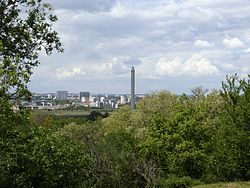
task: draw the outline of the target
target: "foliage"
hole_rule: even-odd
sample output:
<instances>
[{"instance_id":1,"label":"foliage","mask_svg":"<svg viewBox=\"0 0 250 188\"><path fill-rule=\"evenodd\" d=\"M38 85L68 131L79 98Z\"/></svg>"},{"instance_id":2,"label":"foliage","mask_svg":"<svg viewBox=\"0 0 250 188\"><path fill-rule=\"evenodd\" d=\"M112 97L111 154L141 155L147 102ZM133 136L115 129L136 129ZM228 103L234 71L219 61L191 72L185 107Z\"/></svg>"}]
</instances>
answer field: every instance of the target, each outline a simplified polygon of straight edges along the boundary
<instances>
[{"instance_id":1,"label":"foliage","mask_svg":"<svg viewBox=\"0 0 250 188\"><path fill-rule=\"evenodd\" d=\"M244 108L243 105L249 104L247 94L249 82L240 80L238 81L245 87L238 92L239 96L235 95L240 101L244 99L244 102L238 102L239 107L232 108L227 101L231 91L226 94L222 92L214 91L206 94L207 91L199 87L192 90L194 95L189 97L185 95L177 96L168 92L158 92L146 97L138 104L136 111L130 111L129 107L125 106L114 112L108 118L103 120L103 138L101 146L105 150L98 150L108 158L103 161L110 170L105 172L108 176L102 176L102 187L106 186L110 187L114 184L118 184L126 187L123 182L130 186L163 187L188 187L192 185L200 179L207 182L214 181L244 180L248 179L249 153L247 149L249 146L249 131L248 117L243 114L248 113L248 108ZM122 179L124 171L129 171L132 173L126 174L128 182ZM230 114L238 120L231 121L234 118L227 118ZM230 81L231 77L223 86L224 88ZM236 112L231 109L239 109L242 111ZM236 122L239 127L235 126L232 122ZM136 183L130 185L131 180ZM236 118L233 113L238 113ZM135 173L137 178L133 179Z\"/></svg>"},{"instance_id":2,"label":"foliage","mask_svg":"<svg viewBox=\"0 0 250 188\"><path fill-rule=\"evenodd\" d=\"M2 0L0 3L0 95L2 99L3 97L10 98L18 98L25 97L28 99L31 95L27 87L27 83L30 81L30 77L32 73L32 69L39 64L39 52L43 50L47 54L51 54L54 49L62 52L61 44L57 33L52 28L52 24L57 20L56 16L52 14L52 8L49 4L45 4L38 0L18 0L14 1L8 0Z\"/></svg>"},{"instance_id":3,"label":"foliage","mask_svg":"<svg viewBox=\"0 0 250 188\"><path fill-rule=\"evenodd\" d=\"M93 112L91 121L66 119L62 120L53 118L49 116L35 116L30 119L36 125L31 127L28 112L22 111L15 113L6 107L5 112L0 121L5 126L1 126L1 147L2 151L0 167L1 184L23 187L27 186L46 187L50 186L57 187L69 186L78 187L128 187L189 187L202 181L209 182L244 180L249 180L249 98L249 81L233 77L228 77L220 92L214 90L206 95L202 88L195 88L192 96L180 96L167 92L154 93L140 101L136 111L131 111L129 106L123 106L106 118L98 118L102 114Z\"/></svg>"},{"instance_id":4,"label":"foliage","mask_svg":"<svg viewBox=\"0 0 250 188\"><path fill-rule=\"evenodd\" d=\"M104 118L108 117L108 113L102 114L101 112L93 110L94 111L91 111L88 117L89 120L94 121L100 118Z\"/></svg>"},{"instance_id":5,"label":"foliage","mask_svg":"<svg viewBox=\"0 0 250 188\"><path fill-rule=\"evenodd\" d=\"M221 124L217 131L216 138L215 136L214 151L212 155L209 167L211 177L215 181L223 181L246 180L250 180L250 171L248 167L250 166L250 150L249 152L250 144L250 80L241 79L236 75L233 76L226 78L226 82L223 82L222 86L221 95L224 99L222 115L220 116Z\"/></svg>"},{"instance_id":6,"label":"foliage","mask_svg":"<svg viewBox=\"0 0 250 188\"><path fill-rule=\"evenodd\" d=\"M91 157L92 161L89 173L91 174L89 179L94 187L117 187L118 184L121 187L145 187L152 179L151 175L154 169L154 164L150 161L145 160L139 156L138 139L131 132L126 130L126 127L116 129L113 126L111 130L113 119L108 119L108 121L98 121L90 123L85 122L84 124L80 125L72 123L58 130L57 134L63 135L80 143L85 145L88 153ZM118 112L112 115L114 119L120 113ZM122 111L128 109L119 109Z\"/></svg>"},{"instance_id":7,"label":"foliage","mask_svg":"<svg viewBox=\"0 0 250 188\"><path fill-rule=\"evenodd\" d=\"M61 136L54 135L47 129L32 126L27 123L18 121L20 122L13 122L8 130L8 134L4 134L0 143L1 154L0 171L0 185L6 187L52 187L73 187L86 181L88 174L87 168L90 159L86 153L84 145L80 145L71 140Z\"/></svg>"},{"instance_id":8,"label":"foliage","mask_svg":"<svg viewBox=\"0 0 250 188\"><path fill-rule=\"evenodd\" d=\"M142 145L142 152L149 158L153 158L157 162L157 166L165 173L176 174L179 176L189 176L193 178L201 178L205 167L207 157L210 147L209 142L215 130L217 122L215 117L217 114L217 107L221 103L214 99L219 98L218 94L214 93L205 98L193 99L184 95L179 97L170 96L174 94L166 93L160 93L160 95L148 100L154 100L159 96L158 100L162 98L162 95L167 95L163 98L171 99L158 104L157 108L162 110L147 114L147 116L150 120L147 127L147 139ZM152 112L155 108L151 106ZM171 106L168 108L164 108L164 106Z\"/></svg>"},{"instance_id":9,"label":"foliage","mask_svg":"<svg viewBox=\"0 0 250 188\"><path fill-rule=\"evenodd\" d=\"M70 139L53 134L52 130L43 128L30 124L30 115L29 111L22 109L19 103L19 99L25 99L29 101L31 94L26 86L29 81L32 74L33 68L39 64L39 55L43 50L47 55L51 54L53 50L62 51L61 44L57 33L52 28L52 24L57 20L56 16L52 14L52 7L49 5L38 0L2 0L0 3L0 132L0 149L1 153L0 164L0 183L1 187L74 187L80 184L87 184L89 158L85 150L84 144L78 145ZM53 121L48 119L42 124L53 124Z\"/></svg>"},{"instance_id":10,"label":"foliage","mask_svg":"<svg viewBox=\"0 0 250 188\"><path fill-rule=\"evenodd\" d=\"M58 35L52 28L52 23L58 19L51 13L52 9L50 5L43 3L39 0L1 0L0 5L0 137L0 185L4 187L142 187L189 187L199 180L207 182L246 180L250 180L250 151L250 75L247 79L240 79L237 75L227 77L220 92L214 91L209 93L200 87L192 89L193 96L184 95L180 96L165 91L153 93L140 101L135 111L131 111L128 106L123 106L109 116L98 111L91 111L88 119L66 120L58 120L52 116L42 115L31 115L29 111L22 109L19 103L20 98L29 99L31 95L27 87L33 68L39 64L39 54L42 50L49 55L54 50L62 51Z\"/></svg>"}]
</instances>

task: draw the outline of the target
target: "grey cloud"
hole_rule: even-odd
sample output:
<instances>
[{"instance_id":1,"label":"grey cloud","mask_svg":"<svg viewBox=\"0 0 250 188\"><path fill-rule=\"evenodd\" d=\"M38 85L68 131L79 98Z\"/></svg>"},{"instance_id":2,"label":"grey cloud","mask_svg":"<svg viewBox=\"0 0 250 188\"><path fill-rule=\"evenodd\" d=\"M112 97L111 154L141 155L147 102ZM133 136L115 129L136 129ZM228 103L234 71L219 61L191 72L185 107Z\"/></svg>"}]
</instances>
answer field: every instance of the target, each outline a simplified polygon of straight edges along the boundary
<instances>
[{"instance_id":1,"label":"grey cloud","mask_svg":"<svg viewBox=\"0 0 250 188\"><path fill-rule=\"evenodd\" d=\"M49 0L49 3L55 8L68 9L79 10L83 10L91 12L103 12L110 11L113 6L114 6L115 2L115 0Z\"/></svg>"},{"instance_id":2,"label":"grey cloud","mask_svg":"<svg viewBox=\"0 0 250 188\"><path fill-rule=\"evenodd\" d=\"M128 75L129 71L130 73L131 66L134 66L139 65L143 62L139 59L134 57L123 57L121 58L115 58L113 61L112 66L112 70L115 75Z\"/></svg>"},{"instance_id":3,"label":"grey cloud","mask_svg":"<svg viewBox=\"0 0 250 188\"><path fill-rule=\"evenodd\" d=\"M137 75L142 74L140 82L149 87L144 89L166 89L166 82L175 83L169 87L172 91L181 88L190 88L192 84L198 85L219 83L223 79L223 75L230 74L234 71L241 72L248 64L250 53L244 53L250 46L249 32L250 8L250 3L246 0L220 0L216 1L206 0L125 0L47 0L53 5L58 16L59 20L55 27L62 37L65 46L65 50L64 54L55 54L50 60L46 59L44 66L48 67L44 73L34 75L35 81L45 79L54 74L54 70L60 67L65 67L68 65L83 67L83 71L88 73L90 65L93 65L92 72L96 71L102 63L110 63L111 67L106 70L104 75L100 73L99 80L102 77L108 81L103 83L103 88L107 88L119 78L124 77L129 74L132 65L136 65ZM152 72L158 60L162 57L173 59L176 57L187 59L195 53L201 53L217 66L222 76L217 76L211 80L201 79L193 79L190 77L184 87L182 81L184 77L174 79L164 78L161 82L145 81L152 78ZM224 46L222 41L226 36L235 37L244 42L246 48L234 49L229 49ZM210 48L194 48L193 43L197 40L207 41L214 45ZM86 87L94 88L100 85L96 75L86 85ZM119 60L113 61L114 57ZM120 88L124 86L122 82ZM86 72L84 67L88 68Z\"/></svg>"},{"instance_id":4,"label":"grey cloud","mask_svg":"<svg viewBox=\"0 0 250 188\"><path fill-rule=\"evenodd\" d=\"M142 61L140 59L136 58L130 58L126 60L122 63L129 65L138 65L142 63Z\"/></svg>"},{"instance_id":5,"label":"grey cloud","mask_svg":"<svg viewBox=\"0 0 250 188\"><path fill-rule=\"evenodd\" d=\"M115 62L112 66L112 70L115 75L121 75L129 72L130 69L129 66L126 65L121 62Z\"/></svg>"}]
</instances>

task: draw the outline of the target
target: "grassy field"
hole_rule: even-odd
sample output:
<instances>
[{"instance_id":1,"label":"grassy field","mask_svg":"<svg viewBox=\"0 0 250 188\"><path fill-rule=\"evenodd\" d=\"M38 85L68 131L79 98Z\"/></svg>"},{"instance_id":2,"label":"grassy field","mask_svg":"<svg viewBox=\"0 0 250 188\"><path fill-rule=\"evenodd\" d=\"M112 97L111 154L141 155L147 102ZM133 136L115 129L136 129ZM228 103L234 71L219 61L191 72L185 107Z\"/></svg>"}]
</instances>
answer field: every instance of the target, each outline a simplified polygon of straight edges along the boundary
<instances>
[{"instance_id":1,"label":"grassy field","mask_svg":"<svg viewBox=\"0 0 250 188\"><path fill-rule=\"evenodd\" d=\"M65 109L61 110L34 110L32 111L32 115L35 119L38 117L45 117L49 116L54 118L57 119L74 119L85 118L86 120L89 119L96 119L97 116L100 116L107 117L107 111L106 111L102 109L98 109L80 110L70 110ZM92 113L92 112L96 112L97 113Z\"/></svg>"},{"instance_id":2,"label":"grassy field","mask_svg":"<svg viewBox=\"0 0 250 188\"><path fill-rule=\"evenodd\" d=\"M33 111L34 115L36 113L44 115L60 116L85 116L90 114L90 111L78 110L50 110L52 111L44 110L35 110Z\"/></svg>"},{"instance_id":3,"label":"grassy field","mask_svg":"<svg viewBox=\"0 0 250 188\"><path fill-rule=\"evenodd\" d=\"M203 185L195 186L192 188L250 188L250 182L234 182L230 183L221 183L211 184Z\"/></svg>"},{"instance_id":4,"label":"grassy field","mask_svg":"<svg viewBox=\"0 0 250 188\"><path fill-rule=\"evenodd\" d=\"M69 110L65 109L57 110L59 109L53 110L38 110L36 109L31 112L34 114L48 115L57 116L84 116L89 115L91 111L96 111L102 113L109 112L109 113L111 112L103 109L97 109L81 110Z\"/></svg>"}]
</instances>

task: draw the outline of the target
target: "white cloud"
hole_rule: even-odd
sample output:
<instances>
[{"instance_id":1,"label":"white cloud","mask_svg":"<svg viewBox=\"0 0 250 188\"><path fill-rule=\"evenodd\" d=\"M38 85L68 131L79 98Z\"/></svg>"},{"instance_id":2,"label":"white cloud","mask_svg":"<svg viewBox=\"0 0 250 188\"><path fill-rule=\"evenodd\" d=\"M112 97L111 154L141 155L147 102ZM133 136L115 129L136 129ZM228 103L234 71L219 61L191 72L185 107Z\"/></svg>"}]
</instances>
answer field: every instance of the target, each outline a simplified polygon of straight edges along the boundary
<instances>
[{"instance_id":1,"label":"white cloud","mask_svg":"<svg viewBox=\"0 0 250 188\"><path fill-rule=\"evenodd\" d=\"M72 68L65 67L63 68L58 68L55 75L58 80L63 80L67 79L80 80L84 78L85 79L96 79L103 78L103 76L104 74L106 79L107 78L113 75L109 74L112 72L112 63L102 62L104 63L87 63L79 64L79 65Z\"/></svg>"},{"instance_id":2,"label":"white cloud","mask_svg":"<svg viewBox=\"0 0 250 188\"><path fill-rule=\"evenodd\" d=\"M82 87L82 79L88 79L85 85L100 91L100 80L104 82L102 88L110 88L121 78L128 77L132 65L136 65L137 80L144 86L145 90L149 90L157 85L160 89L158 82L150 84L151 79L161 77L163 82L168 81L169 77L163 75L171 75L175 88L180 88L184 85L189 88L189 84L202 85L202 79L206 85L220 83L224 76L236 71L239 75L244 69L239 68L249 63L250 51L250 32L249 28L250 12L250 5L249 0L218 0L214 1L208 0L124 0L60 0L46 0L55 7L55 12L59 19L55 26L61 37L66 51L62 54L54 54L47 58L42 58L42 63L35 72L32 80L36 80L32 85L40 90L54 90L52 83L56 86L60 82L69 91L74 85L75 89ZM181 81L186 76L190 79L186 85ZM39 88L40 83L46 81L45 88ZM126 88L125 84L119 83L120 88ZM199 57L194 57L193 54L202 53ZM204 76L221 73L215 76L207 77ZM118 61L113 61L113 57L117 57ZM80 68L74 70L74 66ZM199 79L194 77L199 75ZM80 84L76 84L77 79Z\"/></svg>"},{"instance_id":3,"label":"white cloud","mask_svg":"<svg viewBox=\"0 0 250 188\"><path fill-rule=\"evenodd\" d=\"M175 57L172 61L168 61L167 58L160 58L156 65L156 73L161 76L168 75L172 76L176 76L182 74L182 68L183 62L181 58L177 57Z\"/></svg>"},{"instance_id":4,"label":"white cloud","mask_svg":"<svg viewBox=\"0 0 250 188\"><path fill-rule=\"evenodd\" d=\"M239 68L235 66L235 65L227 63L223 63L225 64L222 64L224 70L229 71L237 71L238 69Z\"/></svg>"},{"instance_id":5,"label":"white cloud","mask_svg":"<svg viewBox=\"0 0 250 188\"><path fill-rule=\"evenodd\" d=\"M244 43L239 39L236 37L232 38L224 38L223 43L227 48L241 48L245 47Z\"/></svg>"},{"instance_id":6,"label":"white cloud","mask_svg":"<svg viewBox=\"0 0 250 188\"><path fill-rule=\"evenodd\" d=\"M243 52L247 53L250 53L250 48L248 48Z\"/></svg>"},{"instance_id":7,"label":"white cloud","mask_svg":"<svg viewBox=\"0 0 250 188\"><path fill-rule=\"evenodd\" d=\"M186 74L194 76L207 76L215 74L218 74L219 71L218 70L216 66L215 66L207 59L198 54L194 54L191 58L186 61L183 66L183 72Z\"/></svg>"},{"instance_id":8,"label":"white cloud","mask_svg":"<svg viewBox=\"0 0 250 188\"><path fill-rule=\"evenodd\" d=\"M202 48L211 47L214 45L212 44L211 44L207 41L201 40L197 40L192 44L196 47L201 47Z\"/></svg>"},{"instance_id":9,"label":"white cloud","mask_svg":"<svg viewBox=\"0 0 250 188\"><path fill-rule=\"evenodd\" d=\"M172 60L173 61L169 61L165 58L162 58L157 62L156 67L156 74L160 75L161 76L167 75L172 76L180 76L185 75L197 77L198 76L207 76L220 73L216 66L211 63L210 61L198 54L193 54L187 61L183 61L181 58L177 57Z\"/></svg>"},{"instance_id":10,"label":"white cloud","mask_svg":"<svg viewBox=\"0 0 250 188\"><path fill-rule=\"evenodd\" d=\"M79 75L77 76L81 75L85 75L86 73L82 71L83 70L79 67L75 67L70 70L60 69L58 69L56 71L56 77L59 79L65 79L73 77Z\"/></svg>"}]
</instances>

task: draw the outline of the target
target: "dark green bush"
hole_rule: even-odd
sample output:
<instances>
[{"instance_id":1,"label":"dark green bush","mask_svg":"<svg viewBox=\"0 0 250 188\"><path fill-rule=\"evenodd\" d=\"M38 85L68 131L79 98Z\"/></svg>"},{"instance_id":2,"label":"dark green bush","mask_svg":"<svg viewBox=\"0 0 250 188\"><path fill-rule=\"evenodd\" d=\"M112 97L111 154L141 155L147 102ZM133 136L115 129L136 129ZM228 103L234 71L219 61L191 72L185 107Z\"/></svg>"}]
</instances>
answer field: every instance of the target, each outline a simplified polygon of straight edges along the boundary
<instances>
[{"instance_id":1,"label":"dark green bush","mask_svg":"<svg viewBox=\"0 0 250 188\"><path fill-rule=\"evenodd\" d=\"M0 166L0 185L4 187L74 187L84 182L88 182L88 167L90 160L83 145L76 144L72 140L62 137L53 134L47 130L40 128L27 125L22 125L13 128L12 132L9 136L5 137L4 142L0 142L1 155Z\"/></svg>"}]
</instances>

